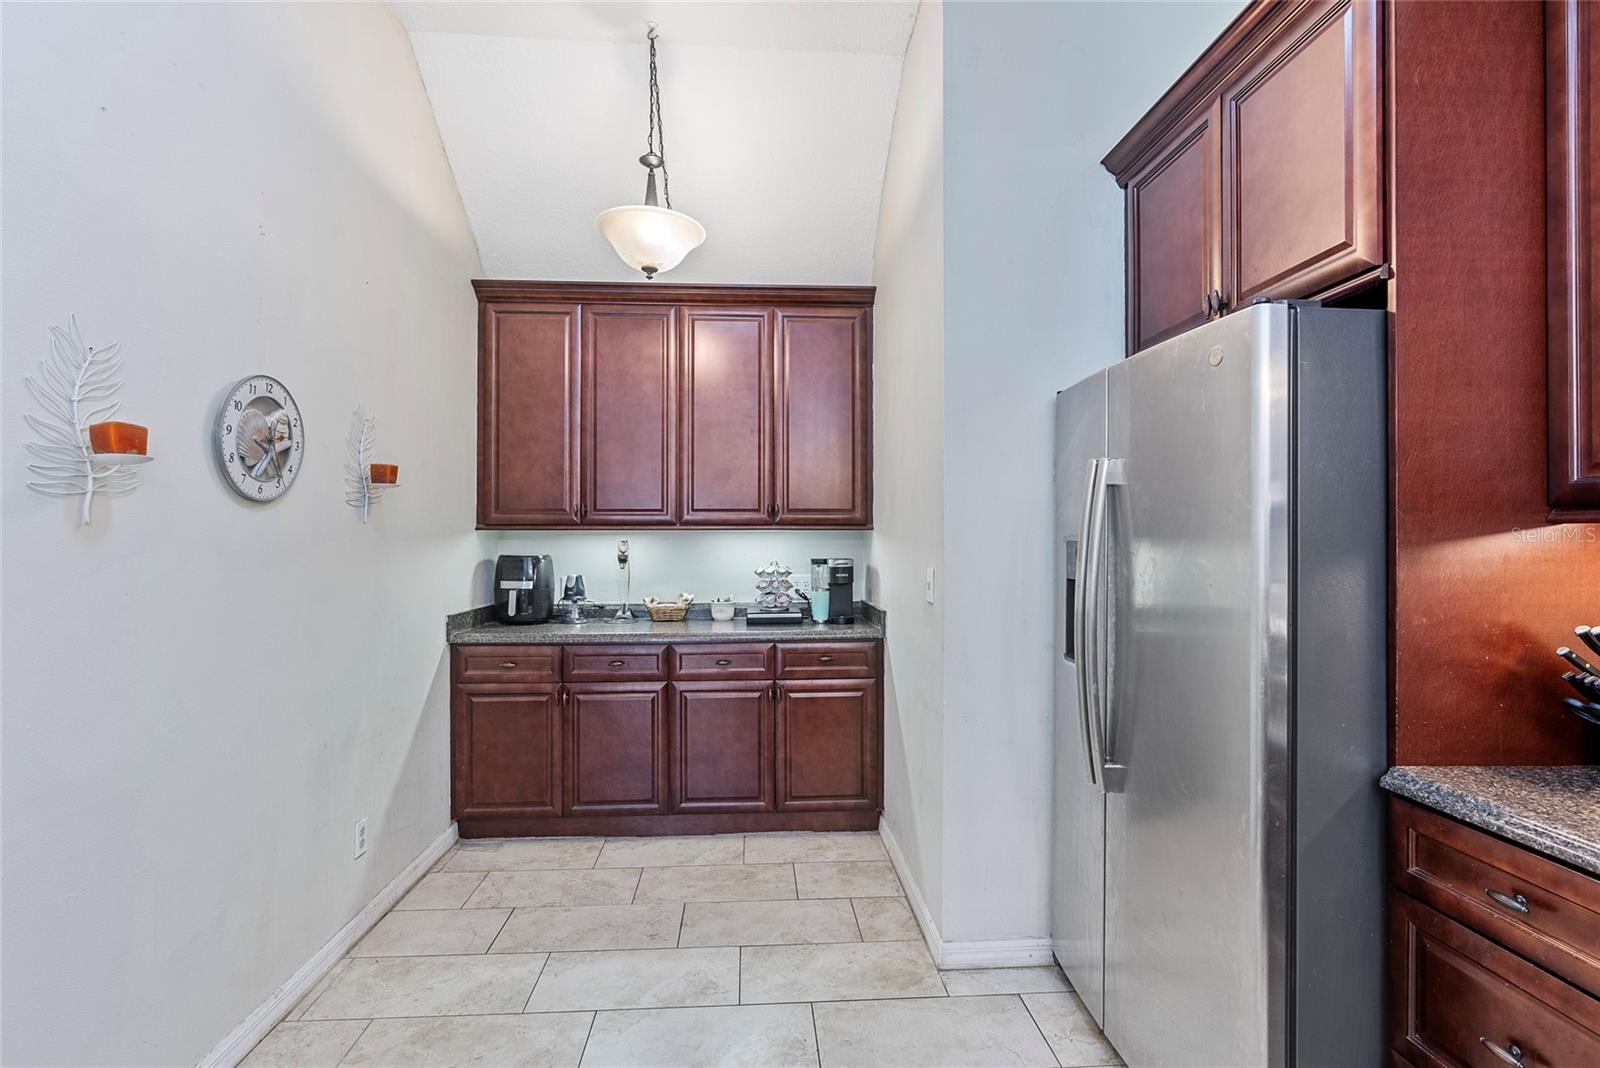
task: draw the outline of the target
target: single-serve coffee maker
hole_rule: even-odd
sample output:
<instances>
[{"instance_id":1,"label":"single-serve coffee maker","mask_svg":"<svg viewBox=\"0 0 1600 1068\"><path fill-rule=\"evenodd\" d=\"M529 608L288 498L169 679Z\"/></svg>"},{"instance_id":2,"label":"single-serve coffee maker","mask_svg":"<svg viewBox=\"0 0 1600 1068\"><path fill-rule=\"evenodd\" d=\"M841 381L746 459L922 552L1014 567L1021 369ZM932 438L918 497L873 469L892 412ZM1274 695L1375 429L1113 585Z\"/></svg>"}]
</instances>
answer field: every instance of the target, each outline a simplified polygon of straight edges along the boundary
<instances>
[{"instance_id":1,"label":"single-serve coffee maker","mask_svg":"<svg viewBox=\"0 0 1600 1068\"><path fill-rule=\"evenodd\" d=\"M528 624L549 622L554 604L554 566L551 556L502 555L497 559L494 596L494 614L497 621L504 624Z\"/></svg>"},{"instance_id":2,"label":"single-serve coffee maker","mask_svg":"<svg viewBox=\"0 0 1600 1068\"><path fill-rule=\"evenodd\" d=\"M854 562L852 558L832 558L827 561L828 585L828 600L827 623L851 623L855 622L854 605Z\"/></svg>"}]
</instances>

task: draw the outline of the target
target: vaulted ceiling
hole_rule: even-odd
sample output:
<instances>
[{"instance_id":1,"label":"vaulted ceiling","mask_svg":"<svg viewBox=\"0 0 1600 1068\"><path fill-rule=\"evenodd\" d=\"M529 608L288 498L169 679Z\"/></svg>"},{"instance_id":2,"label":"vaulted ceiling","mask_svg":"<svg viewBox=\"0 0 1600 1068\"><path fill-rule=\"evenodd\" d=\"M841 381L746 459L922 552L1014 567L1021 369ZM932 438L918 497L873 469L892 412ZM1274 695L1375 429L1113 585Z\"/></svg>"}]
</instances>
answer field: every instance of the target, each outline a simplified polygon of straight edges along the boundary
<instances>
[{"instance_id":1,"label":"vaulted ceiling","mask_svg":"<svg viewBox=\"0 0 1600 1068\"><path fill-rule=\"evenodd\" d=\"M903 58L917 7L916 2L818 3L754 0L735 3L657 2L645 3L392 3L408 30L488 277L637 280L593 227L594 216L606 207L642 201L647 108L646 20L658 22L660 81L673 206L700 219L710 235L667 279L680 282L853 284L870 282L879 201Z\"/></svg>"}]
</instances>

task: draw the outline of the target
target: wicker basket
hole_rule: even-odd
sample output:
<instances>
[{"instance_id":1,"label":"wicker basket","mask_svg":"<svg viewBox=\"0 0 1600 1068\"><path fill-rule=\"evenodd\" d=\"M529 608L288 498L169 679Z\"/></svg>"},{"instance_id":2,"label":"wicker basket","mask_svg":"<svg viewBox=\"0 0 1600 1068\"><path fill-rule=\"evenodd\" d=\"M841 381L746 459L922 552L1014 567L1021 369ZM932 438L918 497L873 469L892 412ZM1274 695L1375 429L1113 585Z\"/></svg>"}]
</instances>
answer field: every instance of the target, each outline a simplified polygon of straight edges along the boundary
<instances>
[{"instance_id":1,"label":"wicker basket","mask_svg":"<svg viewBox=\"0 0 1600 1068\"><path fill-rule=\"evenodd\" d=\"M689 608L689 604L671 603L658 603L645 606L652 621L659 622L678 622L685 620Z\"/></svg>"}]
</instances>

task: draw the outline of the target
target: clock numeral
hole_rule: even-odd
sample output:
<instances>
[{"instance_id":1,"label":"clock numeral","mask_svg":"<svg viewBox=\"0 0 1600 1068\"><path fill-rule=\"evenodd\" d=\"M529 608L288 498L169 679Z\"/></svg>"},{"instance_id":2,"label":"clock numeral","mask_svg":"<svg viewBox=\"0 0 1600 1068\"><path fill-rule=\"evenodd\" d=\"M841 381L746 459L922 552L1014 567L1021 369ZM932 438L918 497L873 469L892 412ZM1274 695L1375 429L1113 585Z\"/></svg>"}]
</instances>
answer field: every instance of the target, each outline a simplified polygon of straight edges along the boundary
<instances>
[{"instance_id":1,"label":"clock numeral","mask_svg":"<svg viewBox=\"0 0 1600 1068\"><path fill-rule=\"evenodd\" d=\"M251 395L255 395L257 392L257 387L255 383L249 383L249 391Z\"/></svg>"},{"instance_id":2,"label":"clock numeral","mask_svg":"<svg viewBox=\"0 0 1600 1068\"><path fill-rule=\"evenodd\" d=\"M235 455L232 451L227 454L227 463L231 464L235 462Z\"/></svg>"},{"instance_id":3,"label":"clock numeral","mask_svg":"<svg viewBox=\"0 0 1600 1068\"><path fill-rule=\"evenodd\" d=\"M300 450L302 446L302 442L297 439L294 443L294 447L296 451Z\"/></svg>"},{"instance_id":4,"label":"clock numeral","mask_svg":"<svg viewBox=\"0 0 1600 1068\"><path fill-rule=\"evenodd\" d=\"M264 494L264 485L258 483L256 487L256 493L259 497Z\"/></svg>"},{"instance_id":5,"label":"clock numeral","mask_svg":"<svg viewBox=\"0 0 1600 1068\"><path fill-rule=\"evenodd\" d=\"M266 385L266 392L270 394L274 392L274 387L273 383L269 382Z\"/></svg>"},{"instance_id":6,"label":"clock numeral","mask_svg":"<svg viewBox=\"0 0 1600 1068\"><path fill-rule=\"evenodd\" d=\"M231 434L233 430L232 423L225 425L224 432L226 434Z\"/></svg>"},{"instance_id":7,"label":"clock numeral","mask_svg":"<svg viewBox=\"0 0 1600 1068\"><path fill-rule=\"evenodd\" d=\"M238 411L242 410L242 401L235 399L233 402L234 411Z\"/></svg>"}]
</instances>

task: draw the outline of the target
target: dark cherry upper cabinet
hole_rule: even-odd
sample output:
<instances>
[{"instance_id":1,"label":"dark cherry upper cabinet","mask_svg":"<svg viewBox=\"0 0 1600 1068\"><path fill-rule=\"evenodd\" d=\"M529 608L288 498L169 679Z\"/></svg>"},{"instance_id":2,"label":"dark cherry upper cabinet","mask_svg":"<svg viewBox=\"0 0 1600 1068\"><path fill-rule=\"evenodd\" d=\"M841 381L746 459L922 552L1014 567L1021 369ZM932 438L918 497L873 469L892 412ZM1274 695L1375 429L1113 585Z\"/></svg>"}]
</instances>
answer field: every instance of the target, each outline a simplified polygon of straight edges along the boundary
<instances>
[{"instance_id":1,"label":"dark cherry upper cabinet","mask_svg":"<svg viewBox=\"0 0 1600 1068\"><path fill-rule=\"evenodd\" d=\"M1126 236L1128 247L1127 301L1129 352L1136 352L1207 321L1213 311L1210 295L1220 284L1219 243L1217 233L1217 208L1219 201L1218 107L1203 106L1158 153L1130 177L1126 185Z\"/></svg>"},{"instance_id":2,"label":"dark cherry upper cabinet","mask_svg":"<svg viewBox=\"0 0 1600 1068\"><path fill-rule=\"evenodd\" d=\"M478 526L553 527L574 525L580 522L579 419L580 390L579 309L573 304L511 301L481 304L478 415Z\"/></svg>"},{"instance_id":3,"label":"dark cherry upper cabinet","mask_svg":"<svg viewBox=\"0 0 1600 1068\"><path fill-rule=\"evenodd\" d=\"M566 685L566 814L574 816L665 813L667 806L665 684L593 682Z\"/></svg>"},{"instance_id":4,"label":"dark cherry upper cabinet","mask_svg":"<svg viewBox=\"0 0 1600 1068\"><path fill-rule=\"evenodd\" d=\"M636 527L869 527L871 523L871 287L801 287L481 281L473 282L480 304L479 485L478 525L485 528Z\"/></svg>"},{"instance_id":5,"label":"dark cherry upper cabinet","mask_svg":"<svg viewBox=\"0 0 1600 1068\"><path fill-rule=\"evenodd\" d=\"M1128 351L1132 353L1205 321L1261 299L1323 298L1343 295L1388 277L1383 146L1382 4L1377 0L1259 0L1249 6L1102 161L1125 191L1127 209Z\"/></svg>"},{"instance_id":6,"label":"dark cherry upper cabinet","mask_svg":"<svg viewBox=\"0 0 1600 1068\"><path fill-rule=\"evenodd\" d=\"M1600 222L1600 193L1593 187L1599 172L1595 76L1600 67L1600 38L1592 5L1581 0L1559 0L1546 5L1547 146L1548 336L1548 398L1549 497L1552 521L1600 520L1600 367L1595 350L1596 327L1600 324L1600 308L1595 299L1593 265L1600 248L1593 240Z\"/></svg>"},{"instance_id":7,"label":"dark cherry upper cabinet","mask_svg":"<svg viewBox=\"0 0 1600 1068\"><path fill-rule=\"evenodd\" d=\"M777 715L777 805L781 811L877 808L880 780L873 770L879 766L877 683L869 678L808 681L780 681Z\"/></svg>"},{"instance_id":8,"label":"dark cherry upper cabinet","mask_svg":"<svg viewBox=\"0 0 1600 1068\"><path fill-rule=\"evenodd\" d=\"M857 526L870 524L871 488L870 464L871 372L869 355L870 312L860 309L778 310L776 327L777 465L777 496L773 516L776 522L798 526Z\"/></svg>"},{"instance_id":9,"label":"dark cherry upper cabinet","mask_svg":"<svg viewBox=\"0 0 1600 1068\"><path fill-rule=\"evenodd\" d=\"M1264 44L1222 90L1224 295L1231 309L1255 300L1306 297L1379 267L1384 261L1382 152L1378 8L1372 0L1306 4Z\"/></svg>"},{"instance_id":10,"label":"dark cherry upper cabinet","mask_svg":"<svg viewBox=\"0 0 1600 1068\"><path fill-rule=\"evenodd\" d=\"M761 525L773 521L773 369L771 313L763 309L684 308L681 471L684 525Z\"/></svg>"},{"instance_id":11,"label":"dark cherry upper cabinet","mask_svg":"<svg viewBox=\"0 0 1600 1068\"><path fill-rule=\"evenodd\" d=\"M515 818L560 816L562 797L559 685L549 684L512 686L499 684L457 686L454 696L452 751L454 755L452 818Z\"/></svg>"},{"instance_id":12,"label":"dark cherry upper cabinet","mask_svg":"<svg viewBox=\"0 0 1600 1068\"><path fill-rule=\"evenodd\" d=\"M677 409L677 309L651 305L589 305L583 309L582 465L584 494L579 517L585 522L639 526L671 524L675 521Z\"/></svg>"}]
</instances>

